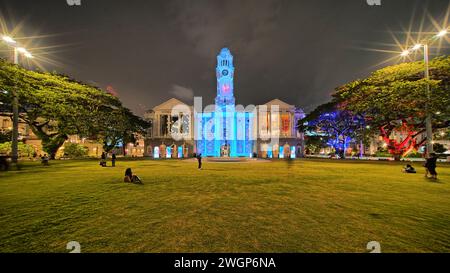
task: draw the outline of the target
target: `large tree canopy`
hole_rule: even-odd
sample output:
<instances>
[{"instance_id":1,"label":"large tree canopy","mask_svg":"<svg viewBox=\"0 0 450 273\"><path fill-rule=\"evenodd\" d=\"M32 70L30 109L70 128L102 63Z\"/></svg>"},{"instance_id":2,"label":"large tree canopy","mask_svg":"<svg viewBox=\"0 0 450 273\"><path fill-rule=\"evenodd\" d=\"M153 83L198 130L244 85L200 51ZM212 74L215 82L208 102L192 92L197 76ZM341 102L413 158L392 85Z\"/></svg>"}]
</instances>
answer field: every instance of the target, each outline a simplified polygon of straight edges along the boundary
<instances>
[{"instance_id":1,"label":"large tree canopy","mask_svg":"<svg viewBox=\"0 0 450 273\"><path fill-rule=\"evenodd\" d=\"M307 115L304 119L299 121L299 130L305 132L314 132L318 134L323 138L326 139L328 145L333 147L340 156L341 158L345 158L345 153L351 141L359 140L364 141L365 127L364 118L361 116L352 114L350 111L340 109L339 105L334 102L330 102L319 106L313 111Z\"/></svg>"},{"instance_id":2,"label":"large tree canopy","mask_svg":"<svg viewBox=\"0 0 450 273\"><path fill-rule=\"evenodd\" d=\"M119 108L111 111L109 115L103 116L102 125L102 130L99 134L102 140L103 144L103 149L108 152L110 151L119 144L133 143L136 142L136 135L139 134L144 135L151 124L132 114L130 110L126 108ZM125 154L125 149L123 150L124 154Z\"/></svg>"},{"instance_id":3,"label":"large tree canopy","mask_svg":"<svg viewBox=\"0 0 450 273\"><path fill-rule=\"evenodd\" d=\"M433 116L433 128L435 129L449 126L450 114L450 57L441 57L430 61L430 80L424 79L424 62L405 63L380 69L364 80L357 80L338 88L334 96L334 102L340 105L341 109L349 111L356 115L364 116L367 123L371 125L372 130L381 134L390 146L390 150L394 153L403 153L411 148L416 148L421 145L425 139L420 143L415 143L415 138L425 131L425 121L428 110ZM389 139L392 132L400 129L408 132L406 137L400 143ZM430 88L429 97L427 91L427 83Z\"/></svg>"},{"instance_id":4,"label":"large tree canopy","mask_svg":"<svg viewBox=\"0 0 450 273\"><path fill-rule=\"evenodd\" d=\"M0 89L6 91L0 93L3 108L9 108L12 98L12 90L16 90L19 100L20 118L26 122L37 136L42 140L43 148L53 157L69 135L78 135L82 137L107 139L107 132L111 132L111 126L125 126L134 129L134 124L121 124L122 120L107 124L103 122L117 112L126 113L128 120L137 121L142 125L142 120L134 115L122 105L119 99L99 89L58 74L31 71L10 63L4 60L0 60Z\"/></svg>"}]
</instances>

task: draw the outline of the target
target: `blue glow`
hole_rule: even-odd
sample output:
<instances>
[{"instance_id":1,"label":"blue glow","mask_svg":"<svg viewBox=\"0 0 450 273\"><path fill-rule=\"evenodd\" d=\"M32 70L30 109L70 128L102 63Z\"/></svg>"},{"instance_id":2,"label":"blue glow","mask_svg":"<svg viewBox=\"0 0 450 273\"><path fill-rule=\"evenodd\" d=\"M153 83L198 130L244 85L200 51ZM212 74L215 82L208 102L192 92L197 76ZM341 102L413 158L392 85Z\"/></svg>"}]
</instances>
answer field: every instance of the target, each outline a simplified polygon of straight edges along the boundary
<instances>
[{"instance_id":1,"label":"blue glow","mask_svg":"<svg viewBox=\"0 0 450 273\"><path fill-rule=\"evenodd\" d=\"M179 147L178 148L178 158L183 158L183 147L181 146Z\"/></svg>"},{"instance_id":2,"label":"blue glow","mask_svg":"<svg viewBox=\"0 0 450 273\"><path fill-rule=\"evenodd\" d=\"M172 151L171 147L167 147L166 150L166 158L171 158L172 156Z\"/></svg>"},{"instance_id":3,"label":"blue glow","mask_svg":"<svg viewBox=\"0 0 450 273\"><path fill-rule=\"evenodd\" d=\"M237 112L235 108L234 87L234 74L233 57L228 49L224 48L217 57L216 78L217 76L217 95L215 101L216 111L211 113L201 113L196 116L196 124L199 124L197 132L199 139L197 142L197 152L206 157L219 157L223 156L236 157L248 157L252 155L254 141L251 139L252 127L250 123L254 118L252 113L246 112Z\"/></svg>"},{"instance_id":4,"label":"blue glow","mask_svg":"<svg viewBox=\"0 0 450 273\"><path fill-rule=\"evenodd\" d=\"M279 150L279 158L284 158L284 147L280 147Z\"/></svg>"},{"instance_id":5,"label":"blue glow","mask_svg":"<svg viewBox=\"0 0 450 273\"><path fill-rule=\"evenodd\" d=\"M290 155L291 159L295 159L296 157L296 147L291 147L291 151Z\"/></svg>"},{"instance_id":6,"label":"blue glow","mask_svg":"<svg viewBox=\"0 0 450 273\"><path fill-rule=\"evenodd\" d=\"M155 147L154 149L154 153L153 157L156 159L160 158L159 147Z\"/></svg>"}]
</instances>

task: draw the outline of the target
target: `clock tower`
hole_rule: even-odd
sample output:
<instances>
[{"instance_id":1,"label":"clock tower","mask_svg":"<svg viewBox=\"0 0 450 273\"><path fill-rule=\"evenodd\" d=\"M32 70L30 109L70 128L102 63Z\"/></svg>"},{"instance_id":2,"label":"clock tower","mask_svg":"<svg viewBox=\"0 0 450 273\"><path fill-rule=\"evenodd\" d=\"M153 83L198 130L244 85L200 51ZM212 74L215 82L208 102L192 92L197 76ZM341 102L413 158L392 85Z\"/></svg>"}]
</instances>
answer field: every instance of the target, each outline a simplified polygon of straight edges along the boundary
<instances>
[{"instance_id":1,"label":"clock tower","mask_svg":"<svg viewBox=\"0 0 450 273\"><path fill-rule=\"evenodd\" d=\"M215 100L216 105L223 109L229 106L234 108L235 104L234 91L233 93L234 87L233 81L234 79L234 75L233 56L228 48L223 48L217 58L216 76L217 78L217 96Z\"/></svg>"},{"instance_id":2,"label":"clock tower","mask_svg":"<svg viewBox=\"0 0 450 273\"><path fill-rule=\"evenodd\" d=\"M206 113L198 113L196 119L201 122L196 130L198 138L196 142L196 152L204 156L225 157L247 157L252 156L255 142L253 138L253 131L255 118L253 112L246 112L236 108L234 93L234 76L235 70L233 62L233 56L228 48L223 48L217 56L216 76L217 82L217 86L214 111L209 111Z\"/></svg>"}]
</instances>

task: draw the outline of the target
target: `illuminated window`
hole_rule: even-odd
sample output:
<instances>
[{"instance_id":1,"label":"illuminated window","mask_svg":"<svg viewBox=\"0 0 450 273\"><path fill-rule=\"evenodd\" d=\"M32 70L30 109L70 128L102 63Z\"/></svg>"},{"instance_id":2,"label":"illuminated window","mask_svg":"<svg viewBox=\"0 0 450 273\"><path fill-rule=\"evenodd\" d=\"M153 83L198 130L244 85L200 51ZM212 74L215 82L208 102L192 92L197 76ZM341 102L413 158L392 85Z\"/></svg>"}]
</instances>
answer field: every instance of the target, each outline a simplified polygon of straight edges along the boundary
<instances>
[{"instance_id":1,"label":"illuminated window","mask_svg":"<svg viewBox=\"0 0 450 273\"><path fill-rule=\"evenodd\" d=\"M290 115L285 113L281 115L282 129L282 134L289 134L290 130Z\"/></svg>"}]
</instances>

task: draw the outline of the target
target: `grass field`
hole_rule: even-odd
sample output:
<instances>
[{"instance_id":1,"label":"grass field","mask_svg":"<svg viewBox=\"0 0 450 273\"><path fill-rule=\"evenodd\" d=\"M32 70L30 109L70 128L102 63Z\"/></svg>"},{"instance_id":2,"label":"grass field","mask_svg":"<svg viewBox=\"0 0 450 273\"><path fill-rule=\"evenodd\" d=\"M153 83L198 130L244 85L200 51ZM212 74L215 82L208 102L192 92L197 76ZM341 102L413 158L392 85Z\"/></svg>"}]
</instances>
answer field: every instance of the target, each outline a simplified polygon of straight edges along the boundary
<instances>
[{"instance_id":1,"label":"grass field","mask_svg":"<svg viewBox=\"0 0 450 273\"><path fill-rule=\"evenodd\" d=\"M287 162L279 161L259 163L205 163L203 171L197 170L195 161L119 161L116 168L100 168L97 161L66 161L52 162L48 168L35 163L26 163L21 171L0 174L0 252L68 252L65 245L70 241L80 241L82 252L367 252L366 246L369 241L379 241L383 252L450 252L450 165L439 164L440 181L433 182L424 178L422 168L417 164L418 174L402 174L400 163L386 162L346 162L311 160ZM146 182L143 186L121 183L125 167L130 167Z\"/></svg>"}]
</instances>

